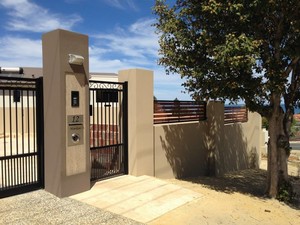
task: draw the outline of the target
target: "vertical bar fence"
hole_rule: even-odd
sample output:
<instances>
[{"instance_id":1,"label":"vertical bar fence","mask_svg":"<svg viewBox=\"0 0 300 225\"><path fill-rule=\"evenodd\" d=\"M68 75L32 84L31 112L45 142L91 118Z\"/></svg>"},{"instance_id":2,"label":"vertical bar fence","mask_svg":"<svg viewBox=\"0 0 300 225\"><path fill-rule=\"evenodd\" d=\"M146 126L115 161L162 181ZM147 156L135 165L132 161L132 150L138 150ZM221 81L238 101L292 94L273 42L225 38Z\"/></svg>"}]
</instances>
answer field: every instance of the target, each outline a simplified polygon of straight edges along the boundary
<instances>
[{"instance_id":1,"label":"vertical bar fence","mask_svg":"<svg viewBox=\"0 0 300 225\"><path fill-rule=\"evenodd\" d=\"M0 77L0 165L0 197L2 197L42 188L44 184L43 157L43 84L42 78L34 79Z\"/></svg>"},{"instance_id":2,"label":"vertical bar fence","mask_svg":"<svg viewBox=\"0 0 300 225\"><path fill-rule=\"evenodd\" d=\"M127 136L127 83L90 81L90 139L91 161L91 179L92 181L101 179L121 174L126 174L128 169Z\"/></svg>"}]
</instances>

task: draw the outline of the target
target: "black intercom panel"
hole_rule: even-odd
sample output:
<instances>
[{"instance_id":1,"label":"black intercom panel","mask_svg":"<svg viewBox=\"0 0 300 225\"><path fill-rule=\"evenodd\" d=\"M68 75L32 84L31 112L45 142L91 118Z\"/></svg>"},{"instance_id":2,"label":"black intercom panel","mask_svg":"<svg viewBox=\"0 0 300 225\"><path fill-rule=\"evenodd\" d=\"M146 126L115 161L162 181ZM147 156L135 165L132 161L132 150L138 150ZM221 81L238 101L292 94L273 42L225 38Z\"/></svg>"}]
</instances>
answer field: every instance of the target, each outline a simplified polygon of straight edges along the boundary
<instances>
[{"instance_id":1,"label":"black intercom panel","mask_svg":"<svg viewBox=\"0 0 300 225\"><path fill-rule=\"evenodd\" d=\"M79 91L71 91L71 106L74 107L79 107Z\"/></svg>"}]
</instances>

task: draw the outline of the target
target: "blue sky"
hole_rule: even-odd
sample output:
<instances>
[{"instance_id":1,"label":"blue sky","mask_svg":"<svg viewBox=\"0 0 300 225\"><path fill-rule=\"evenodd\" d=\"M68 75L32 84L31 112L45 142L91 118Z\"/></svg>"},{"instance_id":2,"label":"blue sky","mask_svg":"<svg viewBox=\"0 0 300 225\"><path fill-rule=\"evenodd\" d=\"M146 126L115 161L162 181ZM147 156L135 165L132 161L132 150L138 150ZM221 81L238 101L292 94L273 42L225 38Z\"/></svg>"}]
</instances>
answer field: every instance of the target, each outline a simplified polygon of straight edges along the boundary
<instances>
[{"instance_id":1,"label":"blue sky","mask_svg":"<svg viewBox=\"0 0 300 225\"><path fill-rule=\"evenodd\" d=\"M176 98L183 100L190 99L189 95L182 93L184 89L181 85L182 81L178 75L165 75L164 68L157 65L158 55L158 38L154 31L154 27L150 26L155 22L155 17L152 13L152 8L154 4L155 0L60 0L56 1L50 0L0 0L0 66L5 67L42 67L42 45L41 40L42 34L59 28L85 34L89 36L90 72L112 72L117 73L120 69L137 68L143 68L153 70L155 75L154 80L154 84L155 88L154 93L158 99L172 100ZM173 4L174 0L167 1Z\"/></svg>"}]
</instances>

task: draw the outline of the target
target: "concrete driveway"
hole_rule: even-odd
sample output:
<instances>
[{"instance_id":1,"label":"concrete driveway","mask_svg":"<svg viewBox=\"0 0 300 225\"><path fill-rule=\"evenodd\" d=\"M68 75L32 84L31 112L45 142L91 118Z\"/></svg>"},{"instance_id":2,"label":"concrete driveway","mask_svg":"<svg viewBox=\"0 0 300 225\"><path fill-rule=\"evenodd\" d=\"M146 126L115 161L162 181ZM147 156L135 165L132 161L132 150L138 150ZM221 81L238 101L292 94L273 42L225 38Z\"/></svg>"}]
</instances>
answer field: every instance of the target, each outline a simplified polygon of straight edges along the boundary
<instances>
[{"instance_id":1,"label":"concrete driveway","mask_svg":"<svg viewBox=\"0 0 300 225\"><path fill-rule=\"evenodd\" d=\"M194 200L198 199L202 196L201 194L174 184L169 183L165 181L148 176L143 176L137 177L126 175L96 183L89 191L72 196L71 198L93 206L143 223L147 223L165 214L174 209Z\"/></svg>"},{"instance_id":2,"label":"concrete driveway","mask_svg":"<svg viewBox=\"0 0 300 225\"><path fill-rule=\"evenodd\" d=\"M137 177L126 175L94 183L91 190L66 198L59 198L43 190L34 191L32 192L5 198L0 200L0 224L20 225L59 224L64 225L68 224L72 225L93 224L104 224L113 225L117 224L128 225L137 225L150 222L167 213L194 200L201 198L201 194L185 188L153 177L145 176Z\"/></svg>"}]
</instances>

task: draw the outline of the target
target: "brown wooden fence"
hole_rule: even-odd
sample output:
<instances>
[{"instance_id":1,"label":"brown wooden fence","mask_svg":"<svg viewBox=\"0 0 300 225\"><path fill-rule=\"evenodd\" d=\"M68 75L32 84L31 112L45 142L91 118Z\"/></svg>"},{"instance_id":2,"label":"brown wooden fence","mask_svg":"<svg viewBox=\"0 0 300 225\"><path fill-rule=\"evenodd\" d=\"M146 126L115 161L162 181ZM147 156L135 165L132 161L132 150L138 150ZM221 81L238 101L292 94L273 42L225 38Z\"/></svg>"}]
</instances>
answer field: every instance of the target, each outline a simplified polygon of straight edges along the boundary
<instances>
[{"instance_id":1,"label":"brown wooden fence","mask_svg":"<svg viewBox=\"0 0 300 225\"><path fill-rule=\"evenodd\" d=\"M248 111L246 107L244 106L226 106L228 107L224 107L224 122L225 124L241 122L247 122L248 120Z\"/></svg>"},{"instance_id":2,"label":"brown wooden fence","mask_svg":"<svg viewBox=\"0 0 300 225\"><path fill-rule=\"evenodd\" d=\"M184 101L177 101L155 100L154 103L154 124L171 123L181 122L198 121L206 120L206 102Z\"/></svg>"}]
</instances>

